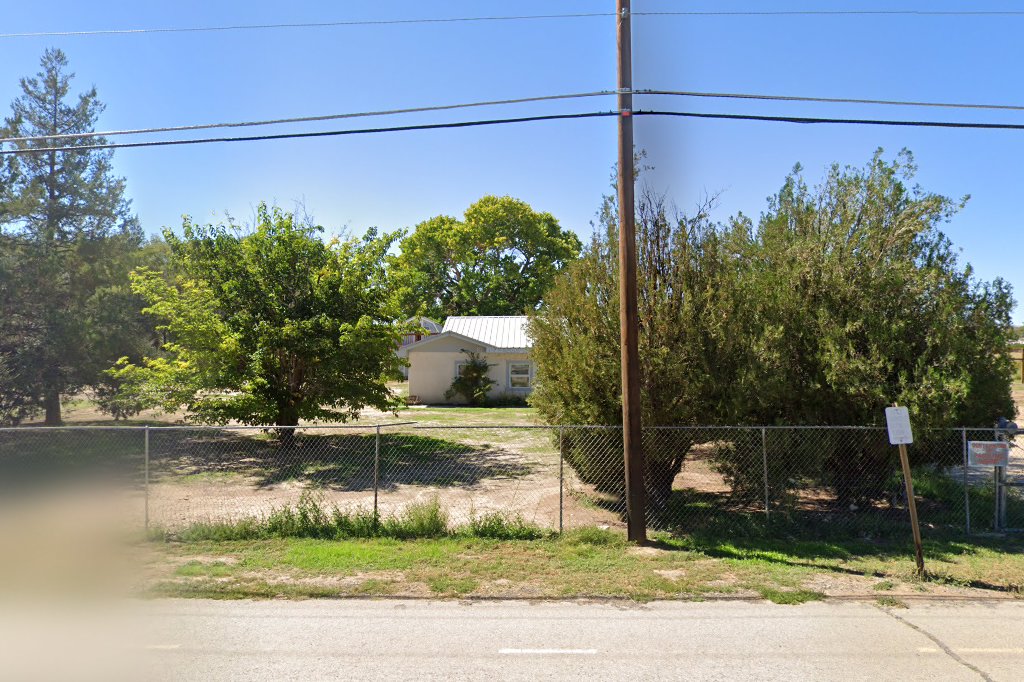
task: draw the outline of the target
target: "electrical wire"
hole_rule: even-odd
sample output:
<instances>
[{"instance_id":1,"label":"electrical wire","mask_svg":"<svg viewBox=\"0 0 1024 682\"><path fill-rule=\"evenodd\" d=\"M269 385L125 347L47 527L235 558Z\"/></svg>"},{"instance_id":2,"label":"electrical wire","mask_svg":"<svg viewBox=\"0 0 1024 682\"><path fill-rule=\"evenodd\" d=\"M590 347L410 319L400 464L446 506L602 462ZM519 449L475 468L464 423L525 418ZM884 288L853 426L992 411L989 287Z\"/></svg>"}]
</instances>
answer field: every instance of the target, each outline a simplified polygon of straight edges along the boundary
<instances>
[{"instance_id":1,"label":"electrical wire","mask_svg":"<svg viewBox=\"0 0 1024 682\"><path fill-rule=\"evenodd\" d=\"M749 10L671 11L631 12L635 16L709 16L713 17L748 16L984 16L1024 16L1024 10L926 10L893 9L889 10Z\"/></svg>"},{"instance_id":2,"label":"electrical wire","mask_svg":"<svg viewBox=\"0 0 1024 682\"><path fill-rule=\"evenodd\" d=\"M321 115L237 122L227 122L174 126L116 130L95 132L0 138L0 143L16 143L43 140L76 139L98 137L190 131L223 128L251 127L295 123L319 122L343 119L441 111L499 105L505 105L612 95L617 93L613 90L508 99L386 110Z\"/></svg>"},{"instance_id":3,"label":"electrical wire","mask_svg":"<svg viewBox=\"0 0 1024 682\"><path fill-rule=\"evenodd\" d=\"M589 92L552 95L385 110L272 119L116 130L93 132L0 138L0 143L22 143L46 140L76 139L204 130L208 129L254 127L283 124L317 122L355 118L441 111L480 107L608 96L619 94L614 89ZM680 96L696 98L716 98L773 101L882 105L983 110L1024 111L1024 106L980 103L963 103L847 98L837 98L759 94L642 89L632 91L633 96Z\"/></svg>"},{"instance_id":4,"label":"electrical wire","mask_svg":"<svg viewBox=\"0 0 1024 682\"><path fill-rule=\"evenodd\" d=\"M614 12L596 12L594 13L573 13L561 14L430 18L381 20L350 20L323 22L248 24L196 27L171 27L66 31L53 31L0 33L0 39L15 38L92 36L101 35L123 35L165 33L194 33L278 29L292 29L400 25L493 22L603 17L616 16Z\"/></svg>"},{"instance_id":5,"label":"electrical wire","mask_svg":"<svg viewBox=\"0 0 1024 682\"><path fill-rule=\"evenodd\" d=\"M617 111L543 115L524 117L385 127L292 133L265 135L137 142L0 150L0 156L56 152L78 152L115 149L189 145L211 143L261 141L272 140L295 139L410 131L461 128L530 122L620 116L624 113ZM638 110L626 115L680 117L706 119L807 124L835 124L935 128L997 130L1024 130L1024 124L1002 123L841 118L712 113L653 110Z\"/></svg>"},{"instance_id":6,"label":"electrical wire","mask_svg":"<svg viewBox=\"0 0 1024 682\"><path fill-rule=\"evenodd\" d=\"M252 24L191 27L165 27L63 31L11 32L0 33L0 39L58 37L184 33L197 33L254 30L403 25L442 24L545 20L611 17L618 16L613 12L591 12L583 13L433 18L363 20L344 20L340 21ZM1003 17L1024 16L1024 10L893 10L797 10L669 11L631 12L631 16L670 17L777 17L800 16L893 16L934 17Z\"/></svg>"},{"instance_id":7,"label":"electrical wire","mask_svg":"<svg viewBox=\"0 0 1024 682\"><path fill-rule=\"evenodd\" d=\"M992 110L1024 111L1024 106L1020 105L989 104L981 103L962 103L872 99L774 95L766 94L731 93L661 90L644 89L632 91L634 95L681 96L699 98L718 98L751 100L854 104L881 105L920 107Z\"/></svg>"},{"instance_id":8,"label":"electrical wire","mask_svg":"<svg viewBox=\"0 0 1024 682\"><path fill-rule=\"evenodd\" d=\"M0 156L56 152L76 152L130 148L188 145L211 143L262 141L271 140L294 139L409 131L461 128L528 122L619 116L621 112L613 111L557 114L511 118L478 120L443 123L325 131L304 132L232 137L200 138L138 142L112 143L55 147L30 148L6 150L0 149Z\"/></svg>"},{"instance_id":9,"label":"electrical wire","mask_svg":"<svg viewBox=\"0 0 1024 682\"><path fill-rule=\"evenodd\" d=\"M631 113L635 116L661 116L729 120L796 123L803 124L834 124L913 127L994 130L1024 130L1024 124L1003 123L936 121L840 118L738 114L707 113L653 110L638 110Z\"/></svg>"}]
</instances>

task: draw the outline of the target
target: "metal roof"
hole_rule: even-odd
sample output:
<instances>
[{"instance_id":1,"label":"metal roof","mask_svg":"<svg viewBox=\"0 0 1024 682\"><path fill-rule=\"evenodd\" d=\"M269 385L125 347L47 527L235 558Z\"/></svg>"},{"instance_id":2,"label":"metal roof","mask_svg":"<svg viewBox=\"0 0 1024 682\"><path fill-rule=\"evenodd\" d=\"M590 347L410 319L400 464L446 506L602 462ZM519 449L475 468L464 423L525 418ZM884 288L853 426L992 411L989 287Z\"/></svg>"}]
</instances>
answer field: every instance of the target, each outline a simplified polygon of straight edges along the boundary
<instances>
[{"instance_id":1,"label":"metal roof","mask_svg":"<svg viewBox=\"0 0 1024 682\"><path fill-rule=\"evenodd\" d=\"M425 329L432 334L440 333L442 330L442 326L432 319L424 316L425 317L411 317L405 320L405 324L417 324Z\"/></svg>"},{"instance_id":2,"label":"metal roof","mask_svg":"<svg viewBox=\"0 0 1024 682\"><path fill-rule=\"evenodd\" d=\"M443 332L452 332L472 339L497 350L525 350L532 347L532 341L526 333L527 316L453 316L446 319L443 328Z\"/></svg>"}]
</instances>

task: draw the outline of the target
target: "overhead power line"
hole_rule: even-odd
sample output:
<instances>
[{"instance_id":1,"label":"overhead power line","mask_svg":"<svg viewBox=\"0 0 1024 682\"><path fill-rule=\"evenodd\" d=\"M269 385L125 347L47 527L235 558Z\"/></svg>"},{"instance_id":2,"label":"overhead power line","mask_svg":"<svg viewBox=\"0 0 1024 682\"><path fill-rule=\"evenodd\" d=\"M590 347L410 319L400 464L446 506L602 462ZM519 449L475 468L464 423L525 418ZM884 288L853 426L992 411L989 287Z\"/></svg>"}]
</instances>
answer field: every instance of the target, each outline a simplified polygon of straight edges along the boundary
<instances>
[{"instance_id":1,"label":"overhead power line","mask_svg":"<svg viewBox=\"0 0 1024 682\"><path fill-rule=\"evenodd\" d=\"M50 147L4 150L0 148L0 156L55 152L64 152L186 145L213 143L240 142L326 137L408 131L461 128L529 122L616 116L621 114L616 111L543 115L524 117L480 120L357 129L287 133L263 135L150 141Z\"/></svg>"},{"instance_id":2,"label":"overhead power line","mask_svg":"<svg viewBox=\"0 0 1024 682\"><path fill-rule=\"evenodd\" d=\"M615 17L615 12L591 12L530 15L418 18L410 19L348 20L336 21L250 24L186 27L154 27L65 31L10 32L0 34L0 39L46 37L61 37L150 34L197 33L277 29L298 29L344 27L502 22ZM1003 17L1024 16L1024 10L894 10L805 10L671 11L633 12L633 17L736 17L861 16L959 17Z\"/></svg>"},{"instance_id":3,"label":"overhead power line","mask_svg":"<svg viewBox=\"0 0 1024 682\"><path fill-rule=\"evenodd\" d=\"M748 121L777 122L808 124L833 124L912 127L996 130L1024 130L1024 124L975 122L879 119L818 117L711 113L652 110L637 110L632 115L638 116L661 116Z\"/></svg>"},{"instance_id":4,"label":"overhead power line","mask_svg":"<svg viewBox=\"0 0 1024 682\"><path fill-rule=\"evenodd\" d=\"M213 143L242 142L326 137L426 130L462 128L531 122L620 116L622 112L614 111L590 112L454 122L326 131L302 132L265 135L167 140L33 148L5 150L0 149L0 156L55 152L74 152L115 149L189 145ZM996 130L1024 130L1024 124L975 122L842 118L710 113L656 110L636 110L631 115L637 116L661 116L706 119L807 124L833 124L934 128Z\"/></svg>"},{"instance_id":5,"label":"overhead power line","mask_svg":"<svg viewBox=\"0 0 1024 682\"><path fill-rule=\"evenodd\" d=\"M211 123L175 126L128 129L82 133L0 138L0 144L44 140L74 139L128 135L191 131L224 128L252 127L283 124L317 122L355 118L383 116L412 113L421 113L469 108L594 97L615 94L615 90L542 96L418 107L350 113L343 113L286 118L246 121Z\"/></svg>"},{"instance_id":6,"label":"overhead power line","mask_svg":"<svg viewBox=\"0 0 1024 682\"><path fill-rule=\"evenodd\" d=\"M685 11L633 12L633 16L1024 16L1024 10L926 10L904 9L891 9L889 10L759 10Z\"/></svg>"},{"instance_id":7,"label":"overhead power line","mask_svg":"<svg viewBox=\"0 0 1024 682\"><path fill-rule=\"evenodd\" d=\"M415 113L421 113L481 107L608 96L618 94L613 90L598 91L472 102L383 110L246 121L225 122L76 133L0 138L0 144L59 140L192 131L228 128L237 128L325 121ZM762 94L642 89L631 91L635 96L680 96L696 98L716 98L773 101L881 105L986 110L1024 111L1024 105L964 103L848 98L835 98Z\"/></svg>"},{"instance_id":8,"label":"overhead power line","mask_svg":"<svg viewBox=\"0 0 1024 682\"><path fill-rule=\"evenodd\" d=\"M954 108L984 110L1024 111L1024 105L992 104L985 103L943 102L850 98L840 98L741 93L731 93L645 89L633 91L638 95L679 96L698 98L713 98L821 103L859 104L943 108Z\"/></svg>"},{"instance_id":9,"label":"overhead power line","mask_svg":"<svg viewBox=\"0 0 1024 682\"><path fill-rule=\"evenodd\" d=\"M245 24L193 27L169 27L59 31L0 33L0 38L62 37L109 35L122 35L168 33L195 33L279 29L293 29L400 25L499 22L604 17L616 16L609 12L596 12L594 13L576 13L532 15L488 16L403 19L355 20L316 22Z\"/></svg>"}]
</instances>

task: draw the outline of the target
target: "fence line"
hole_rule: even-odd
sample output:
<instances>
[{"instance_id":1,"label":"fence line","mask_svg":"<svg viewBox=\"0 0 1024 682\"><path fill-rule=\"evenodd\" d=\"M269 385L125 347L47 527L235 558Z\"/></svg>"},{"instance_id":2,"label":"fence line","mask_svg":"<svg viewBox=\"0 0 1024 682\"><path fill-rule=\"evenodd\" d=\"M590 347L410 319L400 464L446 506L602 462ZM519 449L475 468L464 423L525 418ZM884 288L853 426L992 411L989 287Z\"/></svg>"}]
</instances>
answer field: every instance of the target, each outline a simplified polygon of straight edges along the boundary
<instances>
[{"instance_id":1,"label":"fence line","mask_svg":"<svg viewBox=\"0 0 1024 682\"><path fill-rule=\"evenodd\" d=\"M178 530L198 521L236 521L295 504L305 495L316 494L330 507L345 509L368 508L376 520L436 498L456 525L470 522L499 514L555 530L587 525L621 526L624 513L621 427L613 425L427 425L405 422L366 425L256 426L141 426L29 427L0 429L0 485L44 485L50 478L95 473L124 483L126 491L139 479L142 525ZM894 448L889 446L882 426L727 426L645 427L644 432L650 525L684 533L735 533L785 530L790 536L840 534L870 537L905 528L905 494L901 495ZM969 465L968 441L1002 437L997 428L961 428L923 430L911 451L925 532L961 535L998 529L999 500L994 496L992 470ZM1024 527L1024 497L1019 489L1009 489L1005 513L1008 527ZM1024 477L1024 450L1014 448L1009 477ZM285 429L289 438L274 438Z\"/></svg>"}]
</instances>

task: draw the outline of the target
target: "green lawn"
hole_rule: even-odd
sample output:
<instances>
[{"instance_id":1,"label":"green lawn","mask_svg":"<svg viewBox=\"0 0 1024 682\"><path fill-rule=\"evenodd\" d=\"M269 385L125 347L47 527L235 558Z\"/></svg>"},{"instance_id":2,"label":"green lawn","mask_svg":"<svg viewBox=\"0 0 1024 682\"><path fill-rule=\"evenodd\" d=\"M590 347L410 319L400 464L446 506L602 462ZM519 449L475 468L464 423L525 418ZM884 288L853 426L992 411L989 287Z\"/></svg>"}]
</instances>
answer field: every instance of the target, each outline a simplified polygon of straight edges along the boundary
<instances>
[{"instance_id":1,"label":"green lawn","mask_svg":"<svg viewBox=\"0 0 1024 682\"><path fill-rule=\"evenodd\" d=\"M353 424L389 424L413 421L422 426L529 426L542 424L535 409L527 407L439 407L429 406L402 410L396 415L367 415Z\"/></svg>"},{"instance_id":2,"label":"green lawn","mask_svg":"<svg viewBox=\"0 0 1024 682\"><path fill-rule=\"evenodd\" d=\"M926 594L957 594L1020 596L1024 585L1024 544L1001 543L998 550L984 541L926 543L927 580L915 578L912 552L908 543L878 544L865 541L838 543L790 541L706 542L660 535L651 547L628 546L621 534L590 528L537 540L510 541L460 536L413 540L382 538L334 541L298 538L256 540L149 543L151 580L145 590L152 596L240 598L375 596L517 598L567 598L698 599L721 596L763 598L782 603L794 603L836 595L891 600Z\"/></svg>"}]
</instances>

